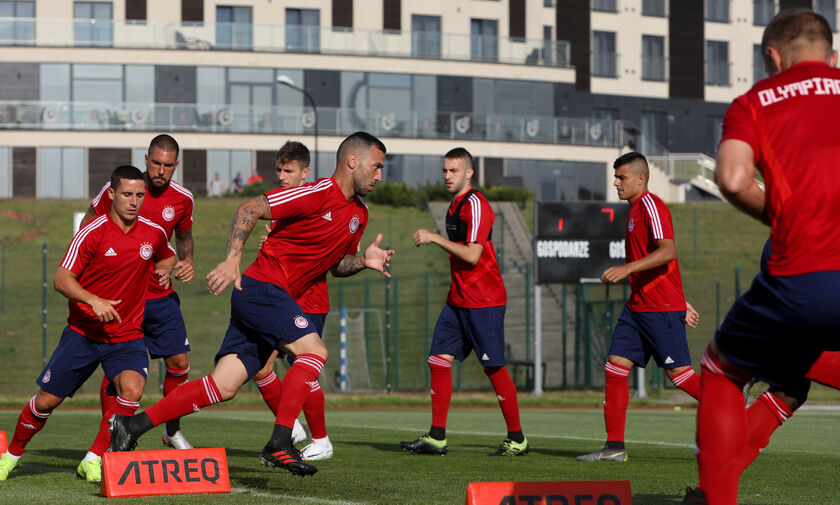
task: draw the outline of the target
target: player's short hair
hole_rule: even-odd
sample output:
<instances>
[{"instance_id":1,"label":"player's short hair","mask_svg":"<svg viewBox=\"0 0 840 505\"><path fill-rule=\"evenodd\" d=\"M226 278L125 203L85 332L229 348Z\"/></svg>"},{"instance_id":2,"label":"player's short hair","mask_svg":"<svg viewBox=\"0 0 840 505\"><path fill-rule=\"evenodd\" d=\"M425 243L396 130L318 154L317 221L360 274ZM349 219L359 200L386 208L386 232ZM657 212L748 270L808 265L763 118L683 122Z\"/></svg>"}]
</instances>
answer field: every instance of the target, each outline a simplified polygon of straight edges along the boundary
<instances>
[{"instance_id":1,"label":"player's short hair","mask_svg":"<svg viewBox=\"0 0 840 505\"><path fill-rule=\"evenodd\" d=\"M277 152L275 156L275 163L277 164L284 165L290 162L295 161L299 163L303 167L308 167L310 163L310 151L303 143L295 141L287 141Z\"/></svg>"},{"instance_id":2,"label":"player's short hair","mask_svg":"<svg viewBox=\"0 0 840 505\"><path fill-rule=\"evenodd\" d=\"M386 153L385 145L376 137L366 132L358 131L345 138L341 143L337 151L337 161L345 160L351 154L362 155L369 151L371 147L375 147L384 153Z\"/></svg>"},{"instance_id":3,"label":"player's short hair","mask_svg":"<svg viewBox=\"0 0 840 505\"><path fill-rule=\"evenodd\" d=\"M832 50L833 42L832 30L827 20L821 15L809 9L798 8L783 10L773 17L764 29L761 46L762 52L766 52L767 48L771 46L779 49L783 48L794 47L797 42L809 44L821 43L825 46L827 53Z\"/></svg>"},{"instance_id":4,"label":"player's short hair","mask_svg":"<svg viewBox=\"0 0 840 505\"><path fill-rule=\"evenodd\" d=\"M456 147L447 152L444 156L445 159L463 159L467 161L469 165L467 168L474 168L474 164L472 155L470 154L468 150L462 147Z\"/></svg>"},{"instance_id":5,"label":"player's short hair","mask_svg":"<svg viewBox=\"0 0 840 505\"><path fill-rule=\"evenodd\" d=\"M176 154L176 161L179 156L179 146L176 140L168 134L160 134L152 139L149 145L148 153L151 154L152 149L156 147L164 151L174 151Z\"/></svg>"},{"instance_id":6,"label":"player's short hair","mask_svg":"<svg viewBox=\"0 0 840 505\"><path fill-rule=\"evenodd\" d=\"M614 161L613 168L616 169L624 165L640 160L644 165L645 169L649 168L645 156L640 153L636 152L628 152L618 158Z\"/></svg>"},{"instance_id":7,"label":"player's short hair","mask_svg":"<svg viewBox=\"0 0 840 505\"><path fill-rule=\"evenodd\" d=\"M110 182L110 187L115 190L118 188L122 179L131 180L144 180L144 174L137 168L131 165L120 165L112 172Z\"/></svg>"}]
</instances>

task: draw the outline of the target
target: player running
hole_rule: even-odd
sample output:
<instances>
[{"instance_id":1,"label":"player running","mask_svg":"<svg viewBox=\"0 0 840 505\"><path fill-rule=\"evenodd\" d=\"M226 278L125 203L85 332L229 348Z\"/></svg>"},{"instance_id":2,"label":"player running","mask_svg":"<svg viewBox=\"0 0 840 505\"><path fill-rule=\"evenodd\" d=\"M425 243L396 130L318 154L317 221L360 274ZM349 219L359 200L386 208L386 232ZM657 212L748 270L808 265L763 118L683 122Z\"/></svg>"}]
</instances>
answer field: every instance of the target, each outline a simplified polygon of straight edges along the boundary
<instances>
[{"instance_id":1,"label":"player running","mask_svg":"<svg viewBox=\"0 0 840 505\"><path fill-rule=\"evenodd\" d=\"M649 169L646 158L641 153L629 152L614 161L616 190L620 199L629 202L630 206L625 232L626 264L608 268L601 276L602 282L609 284L618 282L629 276L631 295L614 329L605 370L605 390L604 413L607 440L603 449L577 457L577 461L606 461L623 462L628 460L625 444L625 425L629 396L629 376L633 365L644 367L652 356L658 366L662 367L673 384L695 398L699 397L699 376L692 370L685 330L685 324L695 328L699 317L684 298L674 240L674 231L669 210L661 199L648 191Z\"/></svg>"},{"instance_id":2,"label":"player running","mask_svg":"<svg viewBox=\"0 0 840 505\"><path fill-rule=\"evenodd\" d=\"M415 246L431 243L436 244L449 254L451 273L451 286L446 302L436 323L428 361L431 377L432 421L429 432L412 441L402 441L399 446L412 453L445 455L448 451L445 430L452 392L451 366L454 359L464 360L473 349L496 393L507 427L507 437L490 456L521 456L529 453L529 444L521 429L516 388L505 367L504 316L507 298L504 283L497 264L492 238L492 228L495 216L487 200L471 187L470 181L473 174L473 158L465 148L454 148L444 156L443 175L447 190L453 198L446 216L447 238L423 229L417 230L414 235Z\"/></svg>"},{"instance_id":3,"label":"player running","mask_svg":"<svg viewBox=\"0 0 840 505\"><path fill-rule=\"evenodd\" d=\"M111 174L111 184L104 197L111 201L109 212L95 219L76 233L55 275L54 288L69 299L69 316L58 346L36 382L40 388L20 414L8 451L0 459L0 481L6 480L10 472L18 466L25 447L35 434L41 430L54 409L67 397L71 397L100 364L116 393L115 401L109 404L105 419L115 414L131 414L138 408L147 374L148 362L141 324L144 315L146 284L152 266L157 284L164 289L169 283L169 275L175 264L174 253L162 228L139 215L146 191L143 174L134 166L120 166ZM79 465L78 476L92 482L101 481L101 458L97 457L90 465Z\"/></svg>"},{"instance_id":4,"label":"player running","mask_svg":"<svg viewBox=\"0 0 840 505\"><path fill-rule=\"evenodd\" d=\"M211 374L199 380L189 382L133 418L116 414L111 420L112 428L111 450L118 451L133 449L141 435L156 425L234 397L241 386L264 366L276 346L296 359L285 376L273 434L261 454L262 464L285 469L297 475L311 475L318 471L315 466L305 462L291 441L292 427L311 388L308 384L316 380L327 358L327 351L310 320L295 300L311 286L319 276L331 269L333 276L347 276L369 267L386 275L394 251L379 249L382 234L359 256L360 241L368 219L367 208L361 199L381 181L386 149L380 140L364 132L356 132L345 139L338 147L336 169L332 177L296 188L271 190L240 205L230 227L226 259L207 275L208 289L217 295L233 282L230 325L216 358L216 366ZM251 266L241 276L240 267L245 241L259 219L278 220Z\"/></svg>"}]
</instances>

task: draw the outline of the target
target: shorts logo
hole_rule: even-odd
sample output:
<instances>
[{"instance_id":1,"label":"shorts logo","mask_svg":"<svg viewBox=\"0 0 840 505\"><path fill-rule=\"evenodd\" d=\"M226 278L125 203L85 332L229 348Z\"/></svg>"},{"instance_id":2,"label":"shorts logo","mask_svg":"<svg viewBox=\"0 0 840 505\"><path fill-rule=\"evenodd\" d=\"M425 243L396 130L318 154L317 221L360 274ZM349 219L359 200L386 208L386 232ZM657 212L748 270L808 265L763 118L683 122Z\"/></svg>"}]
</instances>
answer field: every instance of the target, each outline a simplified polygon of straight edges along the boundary
<instances>
[{"instance_id":1,"label":"shorts logo","mask_svg":"<svg viewBox=\"0 0 840 505\"><path fill-rule=\"evenodd\" d=\"M484 353L481 358L482 361L486 361L490 360L490 359L486 353Z\"/></svg>"},{"instance_id":2,"label":"shorts logo","mask_svg":"<svg viewBox=\"0 0 840 505\"><path fill-rule=\"evenodd\" d=\"M49 382L51 378L51 371L49 368L44 375L44 376L41 382L45 384Z\"/></svg>"},{"instance_id":3,"label":"shorts logo","mask_svg":"<svg viewBox=\"0 0 840 505\"><path fill-rule=\"evenodd\" d=\"M632 232L634 229L634 222L632 218L630 218L628 222L628 231Z\"/></svg>"},{"instance_id":4,"label":"shorts logo","mask_svg":"<svg viewBox=\"0 0 840 505\"><path fill-rule=\"evenodd\" d=\"M301 316L296 316L294 319L294 323L298 328L302 329L308 327L309 323L307 319L305 317Z\"/></svg>"},{"instance_id":5,"label":"shorts logo","mask_svg":"<svg viewBox=\"0 0 840 505\"><path fill-rule=\"evenodd\" d=\"M139 253L142 259L147 260L152 257L153 251L153 246L149 243L143 243L140 248Z\"/></svg>"},{"instance_id":6,"label":"shorts logo","mask_svg":"<svg viewBox=\"0 0 840 505\"><path fill-rule=\"evenodd\" d=\"M669 356L664 360L664 364L673 364L674 362L674 360Z\"/></svg>"},{"instance_id":7,"label":"shorts logo","mask_svg":"<svg viewBox=\"0 0 840 505\"><path fill-rule=\"evenodd\" d=\"M360 224L360 219L356 216L354 216L351 220L349 224L349 229L351 233L355 233L358 229Z\"/></svg>"},{"instance_id":8,"label":"shorts logo","mask_svg":"<svg viewBox=\"0 0 840 505\"><path fill-rule=\"evenodd\" d=\"M173 207L171 206L165 206L163 210L162 211L162 217L167 221L172 221L175 217L175 211Z\"/></svg>"}]
</instances>

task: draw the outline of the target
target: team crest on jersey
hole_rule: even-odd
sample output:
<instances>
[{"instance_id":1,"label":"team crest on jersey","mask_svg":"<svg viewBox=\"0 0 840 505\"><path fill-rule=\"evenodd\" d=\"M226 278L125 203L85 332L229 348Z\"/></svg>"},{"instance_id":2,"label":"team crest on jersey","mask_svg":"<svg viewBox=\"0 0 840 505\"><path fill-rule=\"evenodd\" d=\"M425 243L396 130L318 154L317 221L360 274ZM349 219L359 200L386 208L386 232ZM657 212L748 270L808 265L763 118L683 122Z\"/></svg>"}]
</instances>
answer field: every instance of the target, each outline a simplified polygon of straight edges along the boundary
<instances>
[{"instance_id":1,"label":"team crest on jersey","mask_svg":"<svg viewBox=\"0 0 840 505\"><path fill-rule=\"evenodd\" d=\"M175 217L175 211L174 207L170 206L165 206L163 210L162 211L162 216L164 220L168 221L172 221Z\"/></svg>"},{"instance_id":2,"label":"team crest on jersey","mask_svg":"<svg viewBox=\"0 0 840 505\"><path fill-rule=\"evenodd\" d=\"M294 323L298 328L302 329L308 327L309 323L307 319L304 317L300 315L294 317Z\"/></svg>"},{"instance_id":3,"label":"team crest on jersey","mask_svg":"<svg viewBox=\"0 0 840 505\"><path fill-rule=\"evenodd\" d=\"M151 257L154 251L152 246L150 243L144 242L141 246L139 252L142 259L147 260Z\"/></svg>"},{"instance_id":4,"label":"team crest on jersey","mask_svg":"<svg viewBox=\"0 0 840 505\"><path fill-rule=\"evenodd\" d=\"M631 232L634 230L634 222L632 218L630 218L628 222L628 231Z\"/></svg>"},{"instance_id":5,"label":"team crest on jersey","mask_svg":"<svg viewBox=\"0 0 840 505\"><path fill-rule=\"evenodd\" d=\"M45 384L49 382L51 378L51 371L49 368L45 373L41 382Z\"/></svg>"},{"instance_id":6,"label":"team crest on jersey","mask_svg":"<svg viewBox=\"0 0 840 505\"><path fill-rule=\"evenodd\" d=\"M358 229L360 224L360 220L357 216L353 216L349 224L349 229L351 233L355 233Z\"/></svg>"}]
</instances>

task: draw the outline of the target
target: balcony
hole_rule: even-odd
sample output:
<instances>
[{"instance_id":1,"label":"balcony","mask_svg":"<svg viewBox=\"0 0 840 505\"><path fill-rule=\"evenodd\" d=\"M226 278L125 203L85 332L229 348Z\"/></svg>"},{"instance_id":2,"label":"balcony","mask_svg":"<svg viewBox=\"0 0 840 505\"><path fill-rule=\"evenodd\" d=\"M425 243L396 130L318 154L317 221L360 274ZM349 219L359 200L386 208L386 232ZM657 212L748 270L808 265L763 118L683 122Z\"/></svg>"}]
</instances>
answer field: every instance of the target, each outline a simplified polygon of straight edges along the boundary
<instances>
[{"instance_id":1,"label":"balcony","mask_svg":"<svg viewBox=\"0 0 840 505\"><path fill-rule=\"evenodd\" d=\"M485 57L477 59L471 44L471 34L436 33L440 44L440 51L417 50L429 44L418 44L418 36L427 41L430 32L353 29L298 25L293 26L232 23L185 23L148 21L144 23L121 21L37 18L0 18L0 46L73 47L103 47L125 49L157 49L211 51L215 50L287 53L313 53L322 54L465 61L490 61L510 64L570 67L570 45L568 41L495 37L496 52L491 60ZM79 37L78 34L89 32L98 36ZM89 30L84 29L86 23L91 25Z\"/></svg>"},{"instance_id":2,"label":"balcony","mask_svg":"<svg viewBox=\"0 0 840 505\"><path fill-rule=\"evenodd\" d=\"M316 125L319 135L343 137L355 131L363 130L382 137L444 139L502 142L556 144L604 147L619 147L637 141L638 132L621 121L574 118L455 112L413 111L398 112L318 107L318 125L313 114L309 108L235 105L69 102L20 102L0 101L0 130L107 131L129 131L309 135L314 134Z\"/></svg>"}]
</instances>

